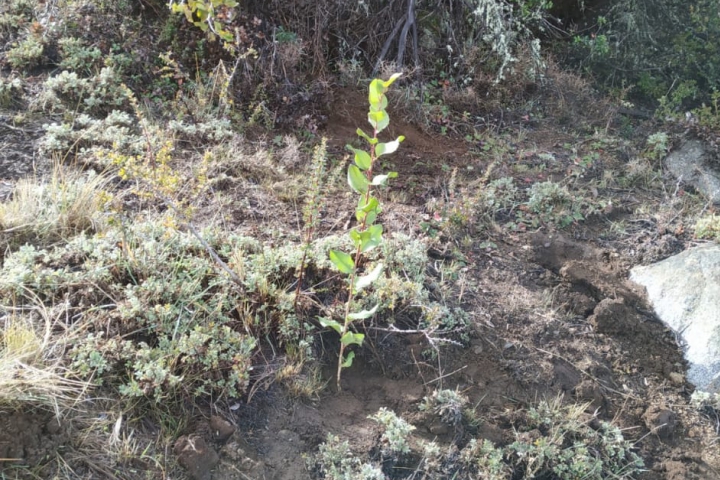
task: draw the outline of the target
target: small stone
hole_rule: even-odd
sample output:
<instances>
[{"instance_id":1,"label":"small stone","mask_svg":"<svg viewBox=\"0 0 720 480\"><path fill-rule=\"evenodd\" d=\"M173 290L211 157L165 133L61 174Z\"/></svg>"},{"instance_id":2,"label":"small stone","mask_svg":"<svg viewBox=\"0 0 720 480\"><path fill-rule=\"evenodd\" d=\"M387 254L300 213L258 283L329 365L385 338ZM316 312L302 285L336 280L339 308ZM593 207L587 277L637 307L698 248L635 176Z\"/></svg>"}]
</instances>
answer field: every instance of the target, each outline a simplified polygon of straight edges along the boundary
<instances>
[{"instance_id":1,"label":"small stone","mask_svg":"<svg viewBox=\"0 0 720 480\"><path fill-rule=\"evenodd\" d=\"M438 421L429 425L428 429L431 434L436 435L445 435L450 434L451 430L449 426L442 422Z\"/></svg>"},{"instance_id":2,"label":"small stone","mask_svg":"<svg viewBox=\"0 0 720 480\"><path fill-rule=\"evenodd\" d=\"M235 431L235 427L229 422L223 418L214 414L210 419L210 424L211 432L213 440L221 443L226 441Z\"/></svg>"},{"instance_id":3,"label":"small stone","mask_svg":"<svg viewBox=\"0 0 720 480\"><path fill-rule=\"evenodd\" d=\"M679 373L675 372L671 372L668 376L671 382L677 385L683 385L685 381L685 379L683 375Z\"/></svg>"}]
</instances>

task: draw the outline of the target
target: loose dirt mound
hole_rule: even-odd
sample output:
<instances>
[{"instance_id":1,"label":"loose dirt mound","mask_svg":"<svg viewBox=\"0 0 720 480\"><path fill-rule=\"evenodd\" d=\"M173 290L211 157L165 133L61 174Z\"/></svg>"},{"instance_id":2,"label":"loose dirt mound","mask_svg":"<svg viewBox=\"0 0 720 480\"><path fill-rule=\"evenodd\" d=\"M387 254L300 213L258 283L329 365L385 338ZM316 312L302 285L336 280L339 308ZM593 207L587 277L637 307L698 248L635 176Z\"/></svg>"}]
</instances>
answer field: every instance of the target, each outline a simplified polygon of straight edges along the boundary
<instances>
[{"instance_id":1,"label":"loose dirt mound","mask_svg":"<svg viewBox=\"0 0 720 480\"><path fill-rule=\"evenodd\" d=\"M54 455L69 440L64 427L53 414L45 412L23 413L8 411L1 411L0 416L0 471L11 470L15 467L20 468L30 465L35 465Z\"/></svg>"}]
</instances>

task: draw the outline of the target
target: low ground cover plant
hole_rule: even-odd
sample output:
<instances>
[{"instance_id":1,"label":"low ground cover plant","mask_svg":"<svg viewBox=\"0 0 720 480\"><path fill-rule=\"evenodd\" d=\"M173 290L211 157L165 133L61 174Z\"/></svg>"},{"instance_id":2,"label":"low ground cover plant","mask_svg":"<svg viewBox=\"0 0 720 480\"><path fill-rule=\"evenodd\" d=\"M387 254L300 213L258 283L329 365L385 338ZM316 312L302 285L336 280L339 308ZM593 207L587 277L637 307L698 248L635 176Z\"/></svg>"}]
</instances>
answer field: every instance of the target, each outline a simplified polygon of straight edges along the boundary
<instances>
[{"instance_id":1,"label":"low ground cover plant","mask_svg":"<svg viewBox=\"0 0 720 480\"><path fill-rule=\"evenodd\" d=\"M323 237L309 245L293 244L271 247L249 237L234 235L226 236L213 229L202 231L203 240L231 265L241 283L233 283L192 233L177 231L165 217L128 223L115 213L112 221L98 223L98 229L45 225L42 215L35 218L37 232L49 227L47 235L70 236L58 244L42 243L43 237L28 237L24 230L17 229L7 241L14 249L6 254L0 274L0 304L6 309L13 308L21 318L26 318L38 304L51 308L61 304L68 315L59 321L73 335L67 346L71 363L63 365L84 381L116 388L125 396L162 398L242 395L248 386L259 343L270 340L291 354L300 351L305 362L318 354L312 332L304 332L294 306L293 283L300 260L304 255L314 283L325 280L333 268L327 252L350 246L350 239L344 236ZM433 303L423 285L426 251L421 242L395 233L367 257L370 263L385 257L394 259L386 263L386 275L376 281L372 292L364 301L378 305L376 311L389 314L408 305L423 305L428 312L440 312L444 306ZM19 244L19 238L32 239L35 244ZM22 227L32 230L33 222Z\"/></svg>"},{"instance_id":2,"label":"low ground cover plant","mask_svg":"<svg viewBox=\"0 0 720 480\"><path fill-rule=\"evenodd\" d=\"M388 409L382 409L371 417L381 425L382 433L378 440L378 449L382 454L382 476L369 478L414 478L418 474L435 479L478 478L493 480L506 480L510 478L544 478L601 480L607 478L632 478L643 470L643 461L634 453L632 443L626 440L619 428L585 413L587 405L577 404L564 404L561 398L543 401L514 413L514 441L502 446L485 439L470 437L460 442L442 446L435 442L420 439L414 435L414 427ZM358 466L363 465L373 466L372 453L352 452L348 443L333 435L328 435L326 442L320 446L320 452L314 459L319 472L327 478L367 478L358 475ZM453 424L457 416L447 414L456 410L464 403L455 390L437 390L425 399L420 407L445 422ZM387 460L403 455L416 462L410 467Z\"/></svg>"}]
</instances>

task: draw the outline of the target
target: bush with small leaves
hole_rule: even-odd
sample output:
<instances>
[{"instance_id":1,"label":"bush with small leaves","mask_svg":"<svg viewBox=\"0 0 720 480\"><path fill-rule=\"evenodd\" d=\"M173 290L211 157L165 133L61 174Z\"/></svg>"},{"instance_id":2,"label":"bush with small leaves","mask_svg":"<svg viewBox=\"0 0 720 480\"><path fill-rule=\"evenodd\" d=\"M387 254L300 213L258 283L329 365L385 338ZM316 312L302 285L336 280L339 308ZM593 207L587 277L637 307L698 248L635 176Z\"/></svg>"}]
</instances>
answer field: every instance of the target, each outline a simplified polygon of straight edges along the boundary
<instances>
[{"instance_id":1,"label":"bush with small leaves","mask_svg":"<svg viewBox=\"0 0 720 480\"><path fill-rule=\"evenodd\" d=\"M136 123L128 113L120 111L113 110L103 119L98 119L86 114L81 114L76 117L73 123L53 123L44 125L45 132L39 142L40 151L47 155L55 153L63 155L74 148L82 156L89 157L101 163L106 154L92 155L96 151L121 151L125 156L132 155L139 155L145 153L146 143L138 129Z\"/></svg>"},{"instance_id":2,"label":"bush with small leaves","mask_svg":"<svg viewBox=\"0 0 720 480\"><path fill-rule=\"evenodd\" d=\"M564 480L580 478L591 480L601 480L605 478L626 478L642 470L643 460L632 451L632 444L625 440L619 428L606 422L600 422L600 428L594 428L589 425L593 417L584 413L587 405L562 405L561 398L550 401L542 401L535 407L530 408L526 413L523 429L517 433L515 442L507 446L507 453L515 464L525 472L527 478L540 478L553 474ZM541 436L533 435L533 432L542 432Z\"/></svg>"},{"instance_id":3,"label":"bush with small leaves","mask_svg":"<svg viewBox=\"0 0 720 480\"><path fill-rule=\"evenodd\" d=\"M519 202L520 193L517 187L514 183L514 179L510 177L504 177L490 182L480 194L481 207L495 215L498 211L511 210L516 207Z\"/></svg>"},{"instance_id":4,"label":"bush with small leaves","mask_svg":"<svg viewBox=\"0 0 720 480\"><path fill-rule=\"evenodd\" d=\"M237 321L233 316L234 309L244 302L239 293L216 269L214 261L206 255L205 249L193 236L174 231L158 222L140 222L111 228L94 235L78 235L62 246L40 250L27 246L7 255L0 276L0 304L14 304L32 298L49 305L66 301L68 308L81 312L87 335L69 346L69 355L73 360L73 369L94 378L95 382L115 385L125 395L164 398L181 388L193 395L241 395L246 388L256 341L254 337L231 328ZM206 241L217 249L221 246L218 238L207 231ZM113 308L97 308L112 302ZM238 248L245 242L238 239Z\"/></svg>"},{"instance_id":5,"label":"bush with small leaves","mask_svg":"<svg viewBox=\"0 0 720 480\"><path fill-rule=\"evenodd\" d=\"M720 243L720 216L715 214L709 214L711 215L706 215L698 219L695 225L695 235L697 238L704 239L713 240Z\"/></svg>"},{"instance_id":6,"label":"bush with small leaves","mask_svg":"<svg viewBox=\"0 0 720 480\"><path fill-rule=\"evenodd\" d=\"M23 40L13 45L6 53L7 62L15 69L20 70L28 69L40 65L45 47L41 39L34 35L29 35Z\"/></svg>"},{"instance_id":7,"label":"bush with small leaves","mask_svg":"<svg viewBox=\"0 0 720 480\"><path fill-rule=\"evenodd\" d=\"M662 159L667 153L670 147L667 133L663 132L657 132L657 133L650 135L647 140L647 144L648 146L646 156L654 160L657 159Z\"/></svg>"},{"instance_id":8,"label":"bush with small leaves","mask_svg":"<svg viewBox=\"0 0 720 480\"><path fill-rule=\"evenodd\" d=\"M23 84L20 78L17 77L5 78L0 77L0 108L9 108L18 105L21 101L23 89Z\"/></svg>"},{"instance_id":9,"label":"bush with small leaves","mask_svg":"<svg viewBox=\"0 0 720 480\"><path fill-rule=\"evenodd\" d=\"M477 475L484 480L504 480L511 477L511 467L504 461L505 451L501 448L496 447L491 441L487 440L471 439L467 446L463 448L460 454L460 462L465 470L473 474Z\"/></svg>"},{"instance_id":10,"label":"bush with small leaves","mask_svg":"<svg viewBox=\"0 0 720 480\"><path fill-rule=\"evenodd\" d=\"M351 452L348 441L340 441L339 437L328 433L326 441L319 446L319 453L310 461L311 465L315 463L326 480L386 480L385 476L380 468L374 465L368 463L364 463Z\"/></svg>"},{"instance_id":11,"label":"bush with small leaves","mask_svg":"<svg viewBox=\"0 0 720 480\"><path fill-rule=\"evenodd\" d=\"M51 109L59 108L83 112L97 117L106 115L113 110L118 110L122 107L129 105L126 93L122 86L122 79L112 67L103 67L97 74L84 79L75 72L70 72L66 70L55 76L48 78L45 83L45 104Z\"/></svg>"},{"instance_id":12,"label":"bush with small leaves","mask_svg":"<svg viewBox=\"0 0 720 480\"><path fill-rule=\"evenodd\" d=\"M420 410L433 413L439 416L442 421L452 426L457 426L462 422L463 416L463 411L468 401L467 397L456 390L443 389L445 390L434 390L431 396L425 396L420 406Z\"/></svg>"},{"instance_id":13,"label":"bush with small leaves","mask_svg":"<svg viewBox=\"0 0 720 480\"><path fill-rule=\"evenodd\" d=\"M64 70L79 72L86 74L92 73L94 67L99 65L103 53L96 47L86 46L82 39L73 37L65 37L58 40L58 43L62 57L59 66Z\"/></svg>"},{"instance_id":14,"label":"bush with small leaves","mask_svg":"<svg viewBox=\"0 0 720 480\"><path fill-rule=\"evenodd\" d=\"M33 0L6 0L3 7L0 11L0 42L9 42L17 33L22 27L27 25L33 17L33 10L37 3Z\"/></svg>"},{"instance_id":15,"label":"bush with small leaves","mask_svg":"<svg viewBox=\"0 0 720 480\"><path fill-rule=\"evenodd\" d=\"M410 449L408 438L411 433L416 428L398 416L394 412L383 407L375 414L368 417L380 424L383 428L383 432L380 440L382 444L381 451L386 458L390 458L409 453Z\"/></svg>"},{"instance_id":16,"label":"bush with small leaves","mask_svg":"<svg viewBox=\"0 0 720 480\"><path fill-rule=\"evenodd\" d=\"M538 216L532 221L537 224L537 218L542 221L556 224L562 228L566 227L575 222L584 220L587 216L598 212L606 206L605 201L581 198L570 193L567 187L552 181L534 183L529 190L529 198L526 204L529 210Z\"/></svg>"}]
</instances>

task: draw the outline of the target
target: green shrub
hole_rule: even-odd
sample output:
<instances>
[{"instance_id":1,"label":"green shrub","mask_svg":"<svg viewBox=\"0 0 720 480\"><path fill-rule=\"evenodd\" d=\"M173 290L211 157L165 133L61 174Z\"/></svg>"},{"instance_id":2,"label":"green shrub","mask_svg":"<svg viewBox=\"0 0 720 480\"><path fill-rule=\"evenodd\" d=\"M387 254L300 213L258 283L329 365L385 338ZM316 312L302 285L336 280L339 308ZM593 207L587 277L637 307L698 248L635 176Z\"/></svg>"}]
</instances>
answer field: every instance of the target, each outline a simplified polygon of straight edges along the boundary
<instances>
[{"instance_id":1,"label":"green shrub","mask_svg":"<svg viewBox=\"0 0 720 480\"><path fill-rule=\"evenodd\" d=\"M59 66L63 69L87 74L93 72L93 67L97 65L102 56L102 52L96 47L88 47L82 39L71 37L66 37L58 40L58 43L62 56Z\"/></svg>"},{"instance_id":2,"label":"green shrub","mask_svg":"<svg viewBox=\"0 0 720 480\"><path fill-rule=\"evenodd\" d=\"M652 99L658 99L668 94L675 99L673 108L683 112L708 100L711 92L720 89L720 48L714 39L720 38L719 0L702 0L690 3L680 0L661 0L651 3L638 0L621 0L614 2L606 14L598 19L596 31L576 38L575 47L581 63L598 78L617 87L621 86L623 82L637 85L639 93Z\"/></svg>"},{"instance_id":3,"label":"green shrub","mask_svg":"<svg viewBox=\"0 0 720 480\"><path fill-rule=\"evenodd\" d=\"M326 480L386 480L386 477L378 467L368 463L362 463L351 451L348 441L340 441L339 437L328 433L326 441L319 446L319 454L314 458L309 461L311 467L316 465Z\"/></svg>"},{"instance_id":4,"label":"green shrub","mask_svg":"<svg viewBox=\"0 0 720 480\"><path fill-rule=\"evenodd\" d=\"M306 252L308 282L325 284L333 266L328 258L329 249L349 247L350 240L345 236L325 237L313 242L308 251L303 244L264 245L254 239L240 236L221 238L216 230L202 233L205 239L230 265L242 284L241 288L228 280L195 237L164 225L162 220L122 224L114 213L108 216L101 231L77 235L65 244L46 249L36 236L37 246L27 245L7 253L0 275L0 304L25 304L30 297L50 306L61 303L79 314L82 338L69 345L72 368L86 379L117 387L124 395L164 398L184 391L191 395L241 395L246 386L257 339L267 339L291 350L303 348L305 358L312 358L313 339L302 334L311 329L295 310L291 285L296 279L297 266ZM392 314L391 308L418 307L418 314L443 308L432 303L423 285L422 266L428 261L422 243L399 234L388 238L384 247L400 263L388 262L387 276L358 300L360 305L377 304L379 313ZM52 232L76 233L83 230L53 227ZM317 293L334 298L338 294L334 287ZM43 214L32 214L39 226L46 228ZM368 261L375 262L384 253L377 248ZM100 206L94 203L89 211L95 212Z\"/></svg>"},{"instance_id":5,"label":"green shrub","mask_svg":"<svg viewBox=\"0 0 720 480\"><path fill-rule=\"evenodd\" d=\"M19 105L21 101L23 92L22 82L20 78L16 77L4 78L0 76L0 108L10 108Z\"/></svg>"},{"instance_id":6,"label":"green shrub","mask_svg":"<svg viewBox=\"0 0 720 480\"><path fill-rule=\"evenodd\" d=\"M410 449L408 438L410 434L415 428L397 415L392 411L382 407L377 413L369 417L381 425L383 429L383 432L380 439L382 446L381 448L384 456L390 458L409 453Z\"/></svg>"},{"instance_id":7,"label":"green shrub","mask_svg":"<svg viewBox=\"0 0 720 480\"><path fill-rule=\"evenodd\" d=\"M138 155L144 153L146 148L145 140L138 131L137 124L129 114L121 111L113 110L105 118L101 120L86 114L79 114L72 123L53 123L44 125L45 132L39 143L39 148L42 153L49 155L55 153L63 155L72 149L83 150L101 149L122 151L126 155Z\"/></svg>"},{"instance_id":8,"label":"green shrub","mask_svg":"<svg viewBox=\"0 0 720 480\"><path fill-rule=\"evenodd\" d=\"M118 110L129 104L126 93L122 86L122 80L115 70L109 67L103 67L99 73L88 78L82 78L75 72L70 72L66 70L55 76L48 78L45 83L46 104L51 108L63 107L71 112L80 111L97 117L106 115L113 110Z\"/></svg>"},{"instance_id":9,"label":"green shrub","mask_svg":"<svg viewBox=\"0 0 720 480\"><path fill-rule=\"evenodd\" d=\"M6 61L14 68L20 70L28 69L36 66L40 64L43 56L44 49L44 45L40 38L34 35L28 35L25 39L14 44L6 53Z\"/></svg>"},{"instance_id":10,"label":"green shrub","mask_svg":"<svg viewBox=\"0 0 720 480\"><path fill-rule=\"evenodd\" d=\"M6 42L11 40L21 27L25 26L30 22L33 17L33 10L36 3L34 0L7 0L0 14L0 41Z\"/></svg>"},{"instance_id":11,"label":"green shrub","mask_svg":"<svg viewBox=\"0 0 720 480\"><path fill-rule=\"evenodd\" d=\"M720 216L713 214L704 216L697 220L695 227L695 234L697 238L713 240L717 242L720 241Z\"/></svg>"},{"instance_id":12,"label":"green shrub","mask_svg":"<svg viewBox=\"0 0 720 480\"><path fill-rule=\"evenodd\" d=\"M527 410L522 431L517 433L517 440L506 448L513 462L523 470L526 478L543 478L552 475L564 480L581 478L589 480L601 480L607 478L626 478L641 471L644 465L642 459L632 451L632 444L625 439L620 429L614 425L601 421L599 430L589 426L593 417L584 413L586 405L577 405L563 406L559 398L552 401L541 401L538 405Z\"/></svg>"},{"instance_id":13,"label":"green shrub","mask_svg":"<svg viewBox=\"0 0 720 480\"><path fill-rule=\"evenodd\" d=\"M437 390L433 391L432 396L425 396L420 406L420 410L430 412L440 417L441 420L451 426L459 426L463 418L463 411L468 401L467 397L463 395L456 390L446 390Z\"/></svg>"},{"instance_id":14,"label":"green shrub","mask_svg":"<svg viewBox=\"0 0 720 480\"><path fill-rule=\"evenodd\" d=\"M643 471L643 460L632 451L632 443L624 439L621 430L612 424L598 420L585 412L587 405L563 405L561 398L550 401L541 401L536 406L512 413L515 441L505 446L497 446L487 439L471 438L460 446L453 441L443 445L437 441L412 444L407 439L414 428L400 419L393 412L383 409L372 418L384 425L384 433L372 450L380 449L385 470L393 478L408 478L408 471L425 478L480 478L490 480L506 480L510 478L578 480L601 480L607 478L630 478ZM320 453L315 459L328 478L361 478L352 475L363 462L363 457L352 454L347 443L329 434L327 442L320 447ZM424 400L422 408L449 423L455 421L456 414L448 415L449 410L437 407L455 405L450 409L455 413L466 401L454 390L440 390ZM401 468L394 465L399 453L410 459L420 459L416 465L403 464ZM698 404L707 404L707 397L698 398Z\"/></svg>"},{"instance_id":15,"label":"green shrub","mask_svg":"<svg viewBox=\"0 0 720 480\"><path fill-rule=\"evenodd\" d=\"M64 246L46 250L24 247L8 255L0 277L0 296L5 304L15 302L31 292L47 305L65 301L82 311L86 337L74 345L69 354L74 359L73 368L101 383L117 384L123 394L162 397L181 389L195 395L215 394L236 396L245 391L255 339L228 326L235 323L232 312L243 300L222 275L217 274L215 265L194 237L174 232L159 224L139 223L116 228L91 236L79 235ZM107 305L110 300L112 308L95 308L99 305Z\"/></svg>"}]
</instances>

